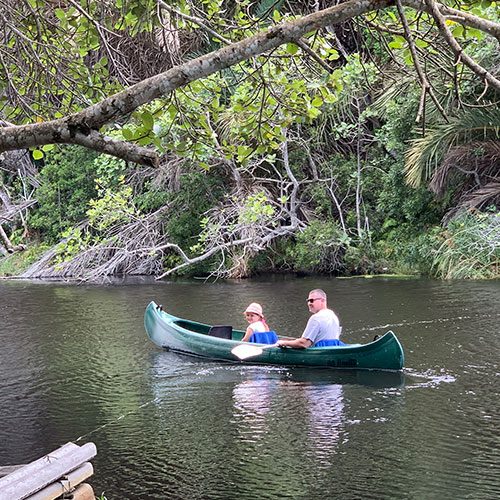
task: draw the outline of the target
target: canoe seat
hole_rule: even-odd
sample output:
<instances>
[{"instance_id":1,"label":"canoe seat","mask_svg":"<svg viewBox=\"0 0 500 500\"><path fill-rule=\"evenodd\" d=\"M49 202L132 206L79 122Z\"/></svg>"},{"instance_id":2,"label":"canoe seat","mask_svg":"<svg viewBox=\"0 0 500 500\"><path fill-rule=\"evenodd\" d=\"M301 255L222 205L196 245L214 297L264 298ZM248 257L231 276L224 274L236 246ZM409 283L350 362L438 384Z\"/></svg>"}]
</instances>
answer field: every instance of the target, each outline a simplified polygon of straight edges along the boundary
<instances>
[{"instance_id":1,"label":"canoe seat","mask_svg":"<svg viewBox=\"0 0 500 500\"><path fill-rule=\"evenodd\" d=\"M232 326L222 325L216 325L211 327L208 333L208 335L219 338L231 340L232 338Z\"/></svg>"},{"instance_id":2,"label":"canoe seat","mask_svg":"<svg viewBox=\"0 0 500 500\"><path fill-rule=\"evenodd\" d=\"M253 333L248 342L252 343L269 344L274 344L278 341L278 337L275 331L269 331L265 332L257 332Z\"/></svg>"},{"instance_id":3,"label":"canoe seat","mask_svg":"<svg viewBox=\"0 0 500 500\"><path fill-rule=\"evenodd\" d=\"M318 342L314 345L314 347L318 347L335 346L340 346L347 345L341 341L337 339L325 339L327 340L322 340Z\"/></svg>"}]
</instances>

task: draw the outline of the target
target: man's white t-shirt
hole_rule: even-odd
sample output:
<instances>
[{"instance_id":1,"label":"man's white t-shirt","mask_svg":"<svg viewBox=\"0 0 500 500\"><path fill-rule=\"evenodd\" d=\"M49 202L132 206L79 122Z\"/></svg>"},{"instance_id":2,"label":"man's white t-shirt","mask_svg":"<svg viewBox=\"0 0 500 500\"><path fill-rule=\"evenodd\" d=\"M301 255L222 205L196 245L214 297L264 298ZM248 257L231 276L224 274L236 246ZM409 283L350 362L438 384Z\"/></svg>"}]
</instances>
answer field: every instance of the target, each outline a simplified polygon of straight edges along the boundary
<instances>
[{"instance_id":1,"label":"man's white t-shirt","mask_svg":"<svg viewBox=\"0 0 500 500\"><path fill-rule=\"evenodd\" d=\"M313 345L322 340L335 339L339 339L341 331L338 318L332 310L328 309L322 309L310 317L303 333L302 337L311 341Z\"/></svg>"}]
</instances>

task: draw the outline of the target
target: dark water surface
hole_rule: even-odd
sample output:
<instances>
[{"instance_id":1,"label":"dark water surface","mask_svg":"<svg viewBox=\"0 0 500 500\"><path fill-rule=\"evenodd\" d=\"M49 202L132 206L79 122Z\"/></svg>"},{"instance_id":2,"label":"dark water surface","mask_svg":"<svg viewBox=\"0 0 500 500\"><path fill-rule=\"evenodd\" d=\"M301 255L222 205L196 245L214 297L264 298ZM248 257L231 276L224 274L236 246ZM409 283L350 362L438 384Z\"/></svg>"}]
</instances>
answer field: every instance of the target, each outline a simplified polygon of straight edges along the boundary
<instances>
[{"instance_id":1,"label":"dark water surface","mask_svg":"<svg viewBox=\"0 0 500 500\"><path fill-rule=\"evenodd\" d=\"M148 280L109 286L94 286L0 281L0 465L31 462L68 441L96 443L98 452L92 484L97 493L105 492L108 499L360 499L500 499L498 378L500 301L500 282L438 282L425 280L351 279L270 279L265 280L209 284L201 282L153 283ZM206 323L245 325L241 312L252 300L264 304L270 326L280 333L298 336L308 317L305 301L310 288L323 287L343 322L345 342L366 342L390 328L397 333L405 349L406 367L403 373L290 369L202 362L158 350L148 339L143 329L143 311L151 299L173 314Z\"/></svg>"}]
</instances>

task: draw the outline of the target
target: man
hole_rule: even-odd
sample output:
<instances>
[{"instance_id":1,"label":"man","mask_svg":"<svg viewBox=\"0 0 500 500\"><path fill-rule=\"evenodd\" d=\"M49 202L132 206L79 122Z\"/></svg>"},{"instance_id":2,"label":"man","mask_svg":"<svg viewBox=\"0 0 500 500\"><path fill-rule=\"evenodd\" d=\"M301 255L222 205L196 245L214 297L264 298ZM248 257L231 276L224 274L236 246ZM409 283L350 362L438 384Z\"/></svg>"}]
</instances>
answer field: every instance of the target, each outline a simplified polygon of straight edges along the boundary
<instances>
[{"instance_id":1,"label":"man","mask_svg":"<svg viewBox=\"0 0 500 500\"><path fill-rule=\"evenodd\" d=\"M282 346L298 348L308 348L323 340L330 340L339 339L341 331L338 318L334 312L327 307L327 295L322 289L314 289L309 294L307 301L309 311L313 314L309 319L305 329L301 337L293 340L279 340L277 345Z\"/></svg>"}]
</instances>

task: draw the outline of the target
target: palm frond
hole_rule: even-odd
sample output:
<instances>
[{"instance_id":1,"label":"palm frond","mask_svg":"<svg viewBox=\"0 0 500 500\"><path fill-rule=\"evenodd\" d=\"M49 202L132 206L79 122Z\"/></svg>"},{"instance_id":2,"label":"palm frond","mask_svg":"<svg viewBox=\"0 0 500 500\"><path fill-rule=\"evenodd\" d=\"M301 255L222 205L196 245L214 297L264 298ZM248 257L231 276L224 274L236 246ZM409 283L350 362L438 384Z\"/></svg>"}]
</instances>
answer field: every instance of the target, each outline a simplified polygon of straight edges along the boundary
<instances>
[{"instance_id":1,"label":"palm frond","mask_svg":"<svg viewBox=\"0 0 500 500\"><path fill-rule=\"evenodd\" d=\"M440 165L434 171L429 186L430 190L438 195L442 195L450 183L451 176L454 174L463 176L466 175L473 175L476 179L475 185L483 185L490 180L500 177L500 141L494 140L488 141L476 141L450 148Z\"/></svg>"},{"instance_id":2,"label":"palm frond","mask_svg":"<svg viewBox=\"0 0 500 500\"><path fill-rule=\"evenodd\" d=\"M500 199L500 182L492 182L475 191L466 197L465 198L461 206L466 209L479 208L492 205L497 206Z\"/></svg>"},{"instance_id":3,"label":"palm frond","mask_svg":"<svg viewBox=\"0 0 500 500\"><path fill-rule=\"evenodd\" d=\"M471 108L463 111L448 122L440 125L428 131L426 136L413 141L411 146L407 152L405 170L407 183L416 188L430 179L445 157L452 147L463 145L476 141L500 140L500 109L494 108Z\"/></svg>"},{"instance_id":4,"label":"palm frond","mask_svg":"<svg viewBox=\"0 0 500 500\"><path fill-rule=\"evenodd\" d=\"M382 86L376 97L371 105L371 107L381 119L388 119L389 102L393 101L397 101L403 98L407 99L409 95L413 93L413 89L415 86L415 82L412 76L394 73L395 77L395 82L389 78L386 78L380 82ZM383 85L385 81L388 85Z\"/></svg>"}]
</instances>

